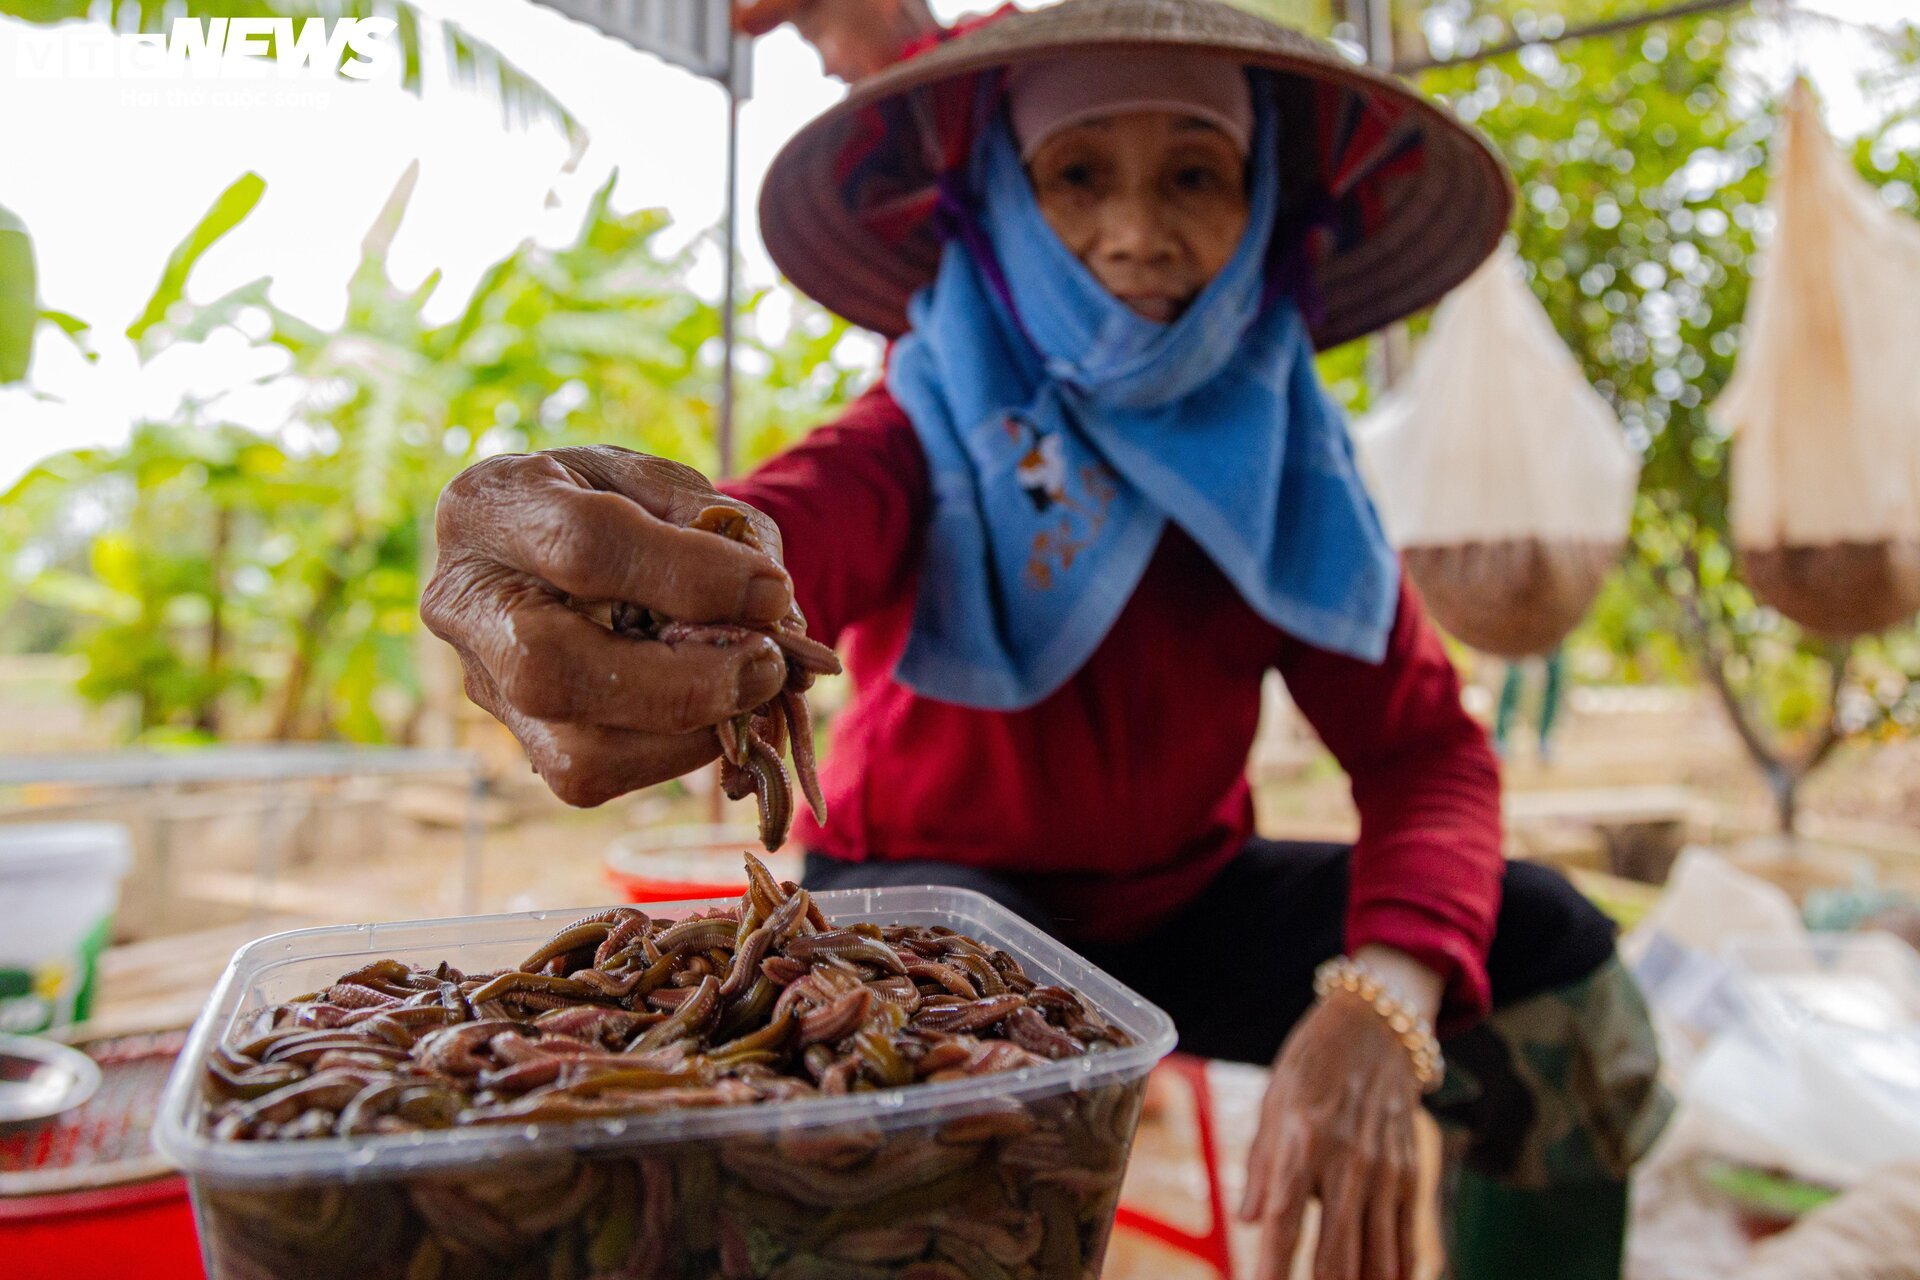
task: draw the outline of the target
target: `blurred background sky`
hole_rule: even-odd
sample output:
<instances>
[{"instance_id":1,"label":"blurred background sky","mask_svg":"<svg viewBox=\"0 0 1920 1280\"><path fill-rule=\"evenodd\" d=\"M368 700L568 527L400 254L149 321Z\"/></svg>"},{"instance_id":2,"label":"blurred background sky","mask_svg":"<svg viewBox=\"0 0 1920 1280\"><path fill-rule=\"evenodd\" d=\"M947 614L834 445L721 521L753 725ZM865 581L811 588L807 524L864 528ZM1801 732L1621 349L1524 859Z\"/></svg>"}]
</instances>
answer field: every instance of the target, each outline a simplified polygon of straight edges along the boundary
<instances>
[{"instance_id":1,"label":"blurred background sky","mask_svg":"<svg viewBox=\"0 0 1920 1280\"><path fill-rule=\"evenodd\" d=\"M158 264L228 184L249 168L268 183L260 208L211 252L196 271L193 293L207 299L272 269L278 305L323 327L338 322L361 237L409 163L420 160L420 181L391 254L395 280L409 287L437 267L445 273L428 318L450 318L485 268L527 237L560 244L576 233L586 200L617 166L616 208L660 207L670 212L680 244L714 227L722 209L724 99L718 88L526 0L422 0L423 11L456 17L556 95L588 131L588 147L569 173L570 143L552 124L509 129L490 95L449 89L430 65L428 92L416 98L390 83L333 82L311 88L314 101L273 107L166 105L164 94L188 82L21 78L14 71L23 24L0 18L0 121L0 194L35 236L44 305L75 314L94 325L95 366L49 332L37 346L32 387L0 390L0 486L53 450L122 440L137 417L168 413L185 392L232 387L238 370L273 367L234 334L167 352L142 369L122 331L150 294ZM843 91L789 28L757 45L754 95L741 121L742 250L749 284L773 280L752 213L760 177L784 140ZM1801 67L1813 74L1825 100L1829 127L1843 138L1868 126L1873 107L1859 97L1851 71L1872 55L1844 28L1801 24L1758 54L1748 74L1769 90ZM1803 7L1866 22L1892 22L1920 11L1920 0L1803 0ZM232 420L270 430L284 414L281 392L228 394L219 407ZM718 255L709 253L692 279L703 291L718 292ZM932 0L943 20L992 6L974 0ZM160 94L161 102L127 100L129 93Z\"/></svg>"}]
</instances>

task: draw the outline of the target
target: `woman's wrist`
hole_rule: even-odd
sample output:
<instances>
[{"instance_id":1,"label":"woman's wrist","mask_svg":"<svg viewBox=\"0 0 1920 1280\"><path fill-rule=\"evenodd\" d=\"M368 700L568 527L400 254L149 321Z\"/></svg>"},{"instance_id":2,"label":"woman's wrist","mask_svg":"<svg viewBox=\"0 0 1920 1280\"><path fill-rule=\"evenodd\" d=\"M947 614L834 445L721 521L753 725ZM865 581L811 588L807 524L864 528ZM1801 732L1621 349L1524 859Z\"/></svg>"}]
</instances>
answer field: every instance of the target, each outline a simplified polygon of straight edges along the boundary
<instances>
[{"instance_id":1,"label":"woman's wrist","mask_svg":"<svg viewBox=\"0 0 1920 1280\"><path fill-rule=\"evenodd\" d=\"M1352 951L1352 959L1370 974L1410 1011L1432 1024L1437 1021L1445 990L1445 980L1442 975L1404 952L1382 944L1369 943Z\"/></svg>"},{"instance_id":2,"label":"woman's wrist","mask_svg":"<svg viewBox=\"0 0 1920 1280\"><path fill-rule=\"evenodd\" d=\"M1389 1033L1403 1052L1414 1079L1422 1092L1430 1092L1439 1086L1444 1074L1444 1059L1429 1016L1422 1013L1413 998L1402 999L1381 975L1355 957L1338 956L1323 963L1315 972L1314 991L1322 1003L1341 1000L1366 1009L1366 1016L1377 1018L1381 1029ZM1437 1008L1438 993L1429 997Z\"/></svg>"}]
</instances>

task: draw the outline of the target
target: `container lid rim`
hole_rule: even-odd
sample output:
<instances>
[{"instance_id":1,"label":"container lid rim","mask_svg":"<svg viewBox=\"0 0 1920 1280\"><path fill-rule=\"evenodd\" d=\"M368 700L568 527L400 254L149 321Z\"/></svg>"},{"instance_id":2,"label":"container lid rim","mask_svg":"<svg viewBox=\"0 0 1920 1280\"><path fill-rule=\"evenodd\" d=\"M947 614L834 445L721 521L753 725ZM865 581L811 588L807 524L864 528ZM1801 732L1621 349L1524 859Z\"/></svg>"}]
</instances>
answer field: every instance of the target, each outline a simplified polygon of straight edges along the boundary
<instances>
[{"instance_id":1,"label":"container lid rim","mask_svg":"<svg viewBox=\"0 0 1920 1280\"><path fill-rule=\"evenodd\" d=\"M592 908L549 909L439 920L299 929L259 939L237 950L196 1024L167 1084L153 1131L153 1145L162 1157L191 1177L222 1185L404 1177L479 1161L564 1149L576 1151L715 1139L760 1130L829 1127L855 1118L907 1125L994 1099L1055 1094L1143 1076L1174 1047L1178 1035L1167 1013L988 897L973 890L930 886L839 890L813 895L829 918L859 918L891 911L944 914L952 921L984 929L1025 964L1052 971L1085 968L1081 990L1101 1012L1137 1038L1133 1045L995 1075L833 1098L647 1114L626 1118L437 1131L430 1139L411 1134L371 1139L312 1139L286 1143L215 1141L197 1123L200 1066L231 1020L266 955L288 951L296 940L316 942L359 934L370 950L386 932L410 927L567 919ZM737 897L646 904L650 913L733 904Z\"/></svg>"}]
</instances>

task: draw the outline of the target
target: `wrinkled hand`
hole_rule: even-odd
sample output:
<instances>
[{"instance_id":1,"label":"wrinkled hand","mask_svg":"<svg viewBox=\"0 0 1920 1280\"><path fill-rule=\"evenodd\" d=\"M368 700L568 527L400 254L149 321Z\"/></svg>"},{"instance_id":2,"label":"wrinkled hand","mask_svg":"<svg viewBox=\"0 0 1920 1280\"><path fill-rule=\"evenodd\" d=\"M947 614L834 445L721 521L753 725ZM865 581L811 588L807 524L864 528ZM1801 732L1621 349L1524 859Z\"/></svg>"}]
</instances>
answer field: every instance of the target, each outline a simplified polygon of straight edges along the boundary
<instances>
[{"instance_id":1,"label":"wrinkled hand","mask_svg":"<svg viewBox=\"0 0 1920 1280\"><path fill-rule=\"evenodd\" d=\"M775 558L737 542L682 527L705 507L724 503L747 511L764 545L779 554L780 532L766 516L718 494L701 474L676 462L598 445L492 458L465 470L445 488L437 509L438 562L421 600L425 625L459 652L468 696L511 729L554 794L572 805L589 806L699 768L720 754L714 724L774 697L786 680L786 662L773 640L762 636L740 645L666 644L615 634L582 611L593 602L625 601L686 621L767 625L784 617L792 605L792 584Z\"/></svg>"},{"instance_id":2,"label":"wrinkled hand","mask_svg":"<svg viewBox=\"0 0 1920 1280\"><path fill-rule=\"evenodd\" d=\"M820 53L826 74L850 83L895 63L912 42L937 27L924 0L735 0L735 26L756 37L791 21L800 35Z\"/></svg>"},{"instance_id":3,"label":"wrinkled hand","mask_svg":"<svg viewBox=\"0 0 1920 1280\"><path fill-rule=\"evenodd\" d=\"M1285 1280L1298 1242L1306 1201L1318 1197L1322 1207L1314 1280L1413 1280L1418 1185L1415 1116L1422 1096L1410 1056L1383 1018L1359 997L1337 990L1300 1020L1280 1051L1262 1106L1261 1119L1251 1151L1241 1217L1264 1223L1257 1280Z\"/></svg>"}]
</instances>

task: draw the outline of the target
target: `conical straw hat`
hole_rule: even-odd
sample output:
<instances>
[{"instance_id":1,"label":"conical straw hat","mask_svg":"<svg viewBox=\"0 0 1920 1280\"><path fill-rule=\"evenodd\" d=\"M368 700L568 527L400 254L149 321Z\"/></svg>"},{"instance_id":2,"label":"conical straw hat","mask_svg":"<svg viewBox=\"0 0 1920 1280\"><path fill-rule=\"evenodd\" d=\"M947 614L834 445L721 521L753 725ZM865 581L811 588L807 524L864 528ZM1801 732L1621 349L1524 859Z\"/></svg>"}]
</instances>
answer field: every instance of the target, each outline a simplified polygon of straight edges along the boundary
<instances>
[{"instance_id":1,"label":"conical straw hat","mask_svg":"<svg viewBox=\"0 0 1920 1280\"><path fill-rule=\"evenodd\" d=\"M1351 62L1332 46L1212 0L1066 0L1051 7L987 23L855 85L846 98L799 132L776 157L763 187L759 218L770 255L796 286L837 314L889 337L905 332L907 301L935 275L942 243L937 215L941 176L962 164L977 126L982 74L1062 53L1145 47L1201 50L1268 71L1281 112L1278 161L1291 199L1276 235L1304 245L1299 295L1318 347L1334 346L1428 306L1469 275L1497 244L1513 207L1512 185L1490 144L1444 109L1390 75Z\"/></svg>"}]
</instances>

